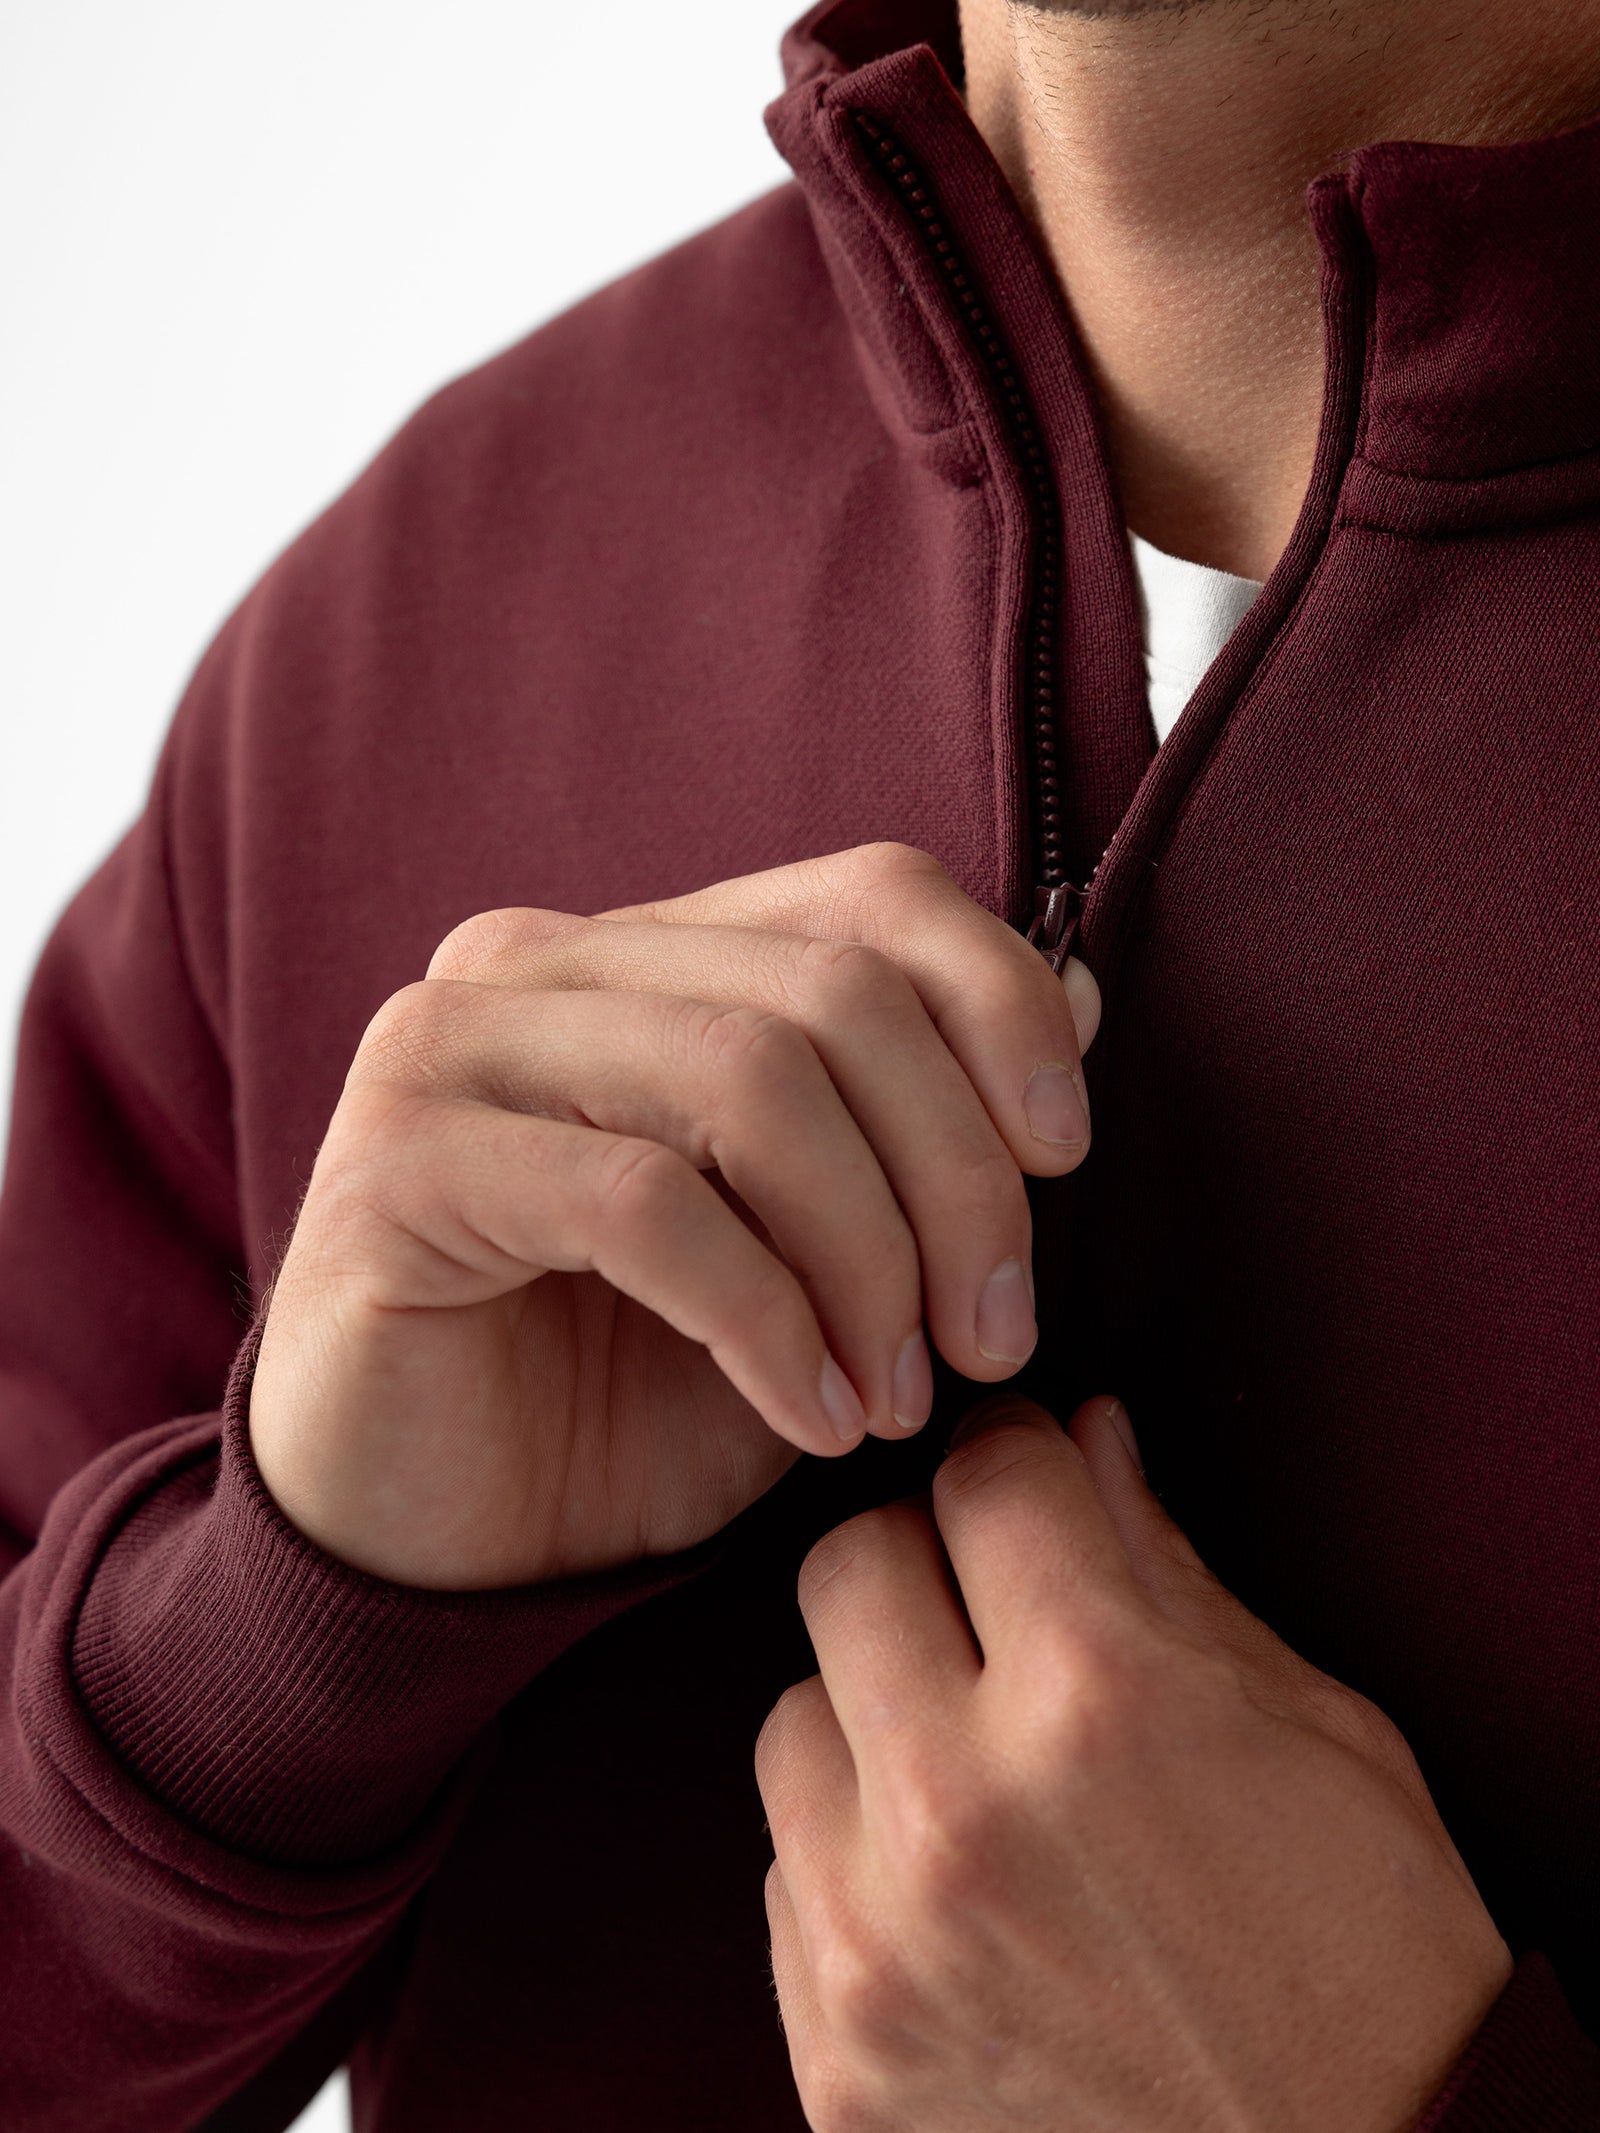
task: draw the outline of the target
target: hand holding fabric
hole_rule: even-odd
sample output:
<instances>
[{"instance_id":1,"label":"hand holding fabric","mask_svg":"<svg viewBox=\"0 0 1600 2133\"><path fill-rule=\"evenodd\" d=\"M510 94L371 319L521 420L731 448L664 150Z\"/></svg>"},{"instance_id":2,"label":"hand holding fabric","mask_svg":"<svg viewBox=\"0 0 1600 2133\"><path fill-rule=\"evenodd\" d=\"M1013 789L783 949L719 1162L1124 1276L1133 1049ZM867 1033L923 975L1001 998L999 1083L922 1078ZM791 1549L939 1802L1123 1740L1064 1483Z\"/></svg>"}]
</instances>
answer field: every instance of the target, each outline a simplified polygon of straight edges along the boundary
<instances>
[{"instance_id":1,"label":"hand holding fabric","mask_svg":"<svg viewBox=\"0 0 1600 2133\"><path fill-rule=\"evenodd\" d=\"M865 1513L824 1536L803 1564L799 1596L822 1671L780 1698L757 1743L756 1768L777 1856L766 1883L775 1980L799 2091L814 2133L1222 2133L1401 2133L1420 2116L1511 1974L1511 1959L1435 1809L1411 1752L1383 1713L1294 1654L1212 1577L1146 1486L1121 1407L1102 1398L1078 1410L1067 1434L1037 1406L1005 1398L962 1425L928 1496Z\"/></svg>"},{"instance_id":2,"label":"hand holding fabric","mask_svg":"<svg viewBox=\"0 0 1600 2133\"><path fill-rule=\"evenodd\" d=\"M354 1569L411 1587L470 1591L553 1581L683 1551L722 1530L807 1452L838 1458L869 1434L900 1441L930 1418L934 1388L929 1343L964 1376L989 1384L1014 1375L1036 1341L1026 1176L1059 1177L1083 1160L1090 1131L1079 1061L1099 1022L1099 990L1085 966L1070 959L1061 973L921 851L877 843L589 918L529 907L478 912L446 936L424 977L394 993L368 1024L321 1145L264 1323L250 1406L250 1443L265 1486L299 1532Z\"/></svg>"}]
</instances>

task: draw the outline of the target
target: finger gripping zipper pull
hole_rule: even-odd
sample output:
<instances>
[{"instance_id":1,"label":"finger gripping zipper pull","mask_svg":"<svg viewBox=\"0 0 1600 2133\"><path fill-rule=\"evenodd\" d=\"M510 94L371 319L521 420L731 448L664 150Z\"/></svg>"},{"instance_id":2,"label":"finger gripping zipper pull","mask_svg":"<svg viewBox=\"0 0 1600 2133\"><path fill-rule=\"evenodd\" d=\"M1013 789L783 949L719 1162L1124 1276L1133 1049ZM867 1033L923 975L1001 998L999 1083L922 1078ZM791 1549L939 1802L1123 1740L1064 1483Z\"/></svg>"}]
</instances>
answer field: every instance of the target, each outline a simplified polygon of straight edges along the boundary
<instances>
[{"instance_id":1,"label":"finger gripping zipper pull","mask_svg":"<svg viewBox=\"0 0 1600 2133\"><path fill-rule=\"evenodd\" d=\"M1035 892L1035 914L1027 932L1028 942L1040 950L1056 974L1060 975L1071 951L1084 901L1083 892L1072 883L1038 887Z\"/></svg>"}]
</instances>

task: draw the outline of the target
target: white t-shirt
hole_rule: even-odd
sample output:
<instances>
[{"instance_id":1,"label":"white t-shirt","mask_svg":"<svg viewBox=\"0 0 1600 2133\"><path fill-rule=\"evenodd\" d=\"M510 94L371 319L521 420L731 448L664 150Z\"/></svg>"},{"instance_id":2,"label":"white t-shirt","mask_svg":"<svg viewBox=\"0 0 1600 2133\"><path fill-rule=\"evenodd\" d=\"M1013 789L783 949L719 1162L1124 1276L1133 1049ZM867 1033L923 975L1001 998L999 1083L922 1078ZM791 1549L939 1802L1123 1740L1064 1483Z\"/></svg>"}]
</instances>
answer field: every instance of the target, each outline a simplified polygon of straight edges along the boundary
<instances>
[{"instance_id":1,"label":"white t-shirt","mask_svg":"<svg viewBox=\"0 0 1600 2133\"><path fill-rule=\"evenodd\" d=\"M1261 590L1261 583L1168 555L1134 534L1130 536L1140 601L1148 695L1158 742L1164 742L1197 685Z\"/></svg>"}]
</instances>

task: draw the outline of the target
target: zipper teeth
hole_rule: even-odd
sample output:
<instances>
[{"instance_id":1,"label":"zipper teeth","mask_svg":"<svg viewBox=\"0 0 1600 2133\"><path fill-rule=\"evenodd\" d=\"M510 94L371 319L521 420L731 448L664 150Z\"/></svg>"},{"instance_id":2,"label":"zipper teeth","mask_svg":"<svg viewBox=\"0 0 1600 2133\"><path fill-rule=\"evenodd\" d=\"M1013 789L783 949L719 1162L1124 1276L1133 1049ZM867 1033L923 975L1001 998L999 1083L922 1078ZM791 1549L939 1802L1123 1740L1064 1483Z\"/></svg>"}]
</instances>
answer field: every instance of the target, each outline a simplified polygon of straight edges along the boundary
<instances>
[{"instance_id":1,"label":"zipper teeth","mask_svg":"<svg viewBox=\"0 0 1600 2133\"><path fill-rule=\"evenodd\" d=\"M1004 339L979 296L964 257L951 240L930 186L894 136L874 119L855 112L855 122L910 211L923 238L959 302L995 382L1017 446L1019 461L1032 493L1038 541L1028 628L1024 638L1023 680L1033 782L1036 882L1043 889L1067 884L1055 708L1061 531L1054 483L1037 424Z\"/></svg>"}]
</instances>

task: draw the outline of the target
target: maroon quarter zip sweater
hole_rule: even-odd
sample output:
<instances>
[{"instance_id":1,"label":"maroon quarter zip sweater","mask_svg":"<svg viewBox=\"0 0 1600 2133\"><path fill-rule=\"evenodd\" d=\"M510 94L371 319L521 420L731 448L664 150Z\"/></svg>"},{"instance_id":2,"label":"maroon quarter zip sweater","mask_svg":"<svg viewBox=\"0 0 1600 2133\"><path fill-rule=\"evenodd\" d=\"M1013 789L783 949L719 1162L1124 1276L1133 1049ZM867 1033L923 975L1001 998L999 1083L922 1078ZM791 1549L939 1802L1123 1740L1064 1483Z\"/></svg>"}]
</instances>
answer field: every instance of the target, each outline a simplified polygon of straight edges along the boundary
<instances>
[{"instance_id":1,"label":"maroon quarter zip sweater","mask_svg":"<svg viewBox=\"0 0 1600 2133\"><path fill-rule=\"evenodd\" d=\"M1039 888L1092 879L1080 939L1104 992L1089 1162L1034 1193L1043 1342L1027 1382L1059 1414L1092 1390L1123 1393L1166 1502L1225 1580L1296 1648L1382 1705L1407 1735L1519 1967L1424 2123L1432 2133L1572 2133L1600 2122L1600 786L1600 126L1508 149L1377 146L1309 196L1325 266L1328 387L1315 475L1289 552L1157 757L1144 702L1131 567L1084 366L1053 280L961 102L954 10L945 0L836 0L792 31L771 127L798 179L571 312L433 400L248 596L205 657L178 713L143 816L61 919L28 998L0 1228L0 1514L8 1539L0 1761L0 2124L10 2133L275 2129L350 2052L361 2133L775 2133L803 2127L768 1977L755 1735L783 1688L814 1670L793 1587L811 1541L861 1508L924 1488L967 1388L948 1380L922 1439L807 1461L703 1548L617 1573L462 1598L388 1586L325 1557L275 1511L245 1436L252 1322L366 1021L468 914L514 903L593 911L883 837L927 847L986 906L1025 925Z\"/></svg>"}]
</instances>

